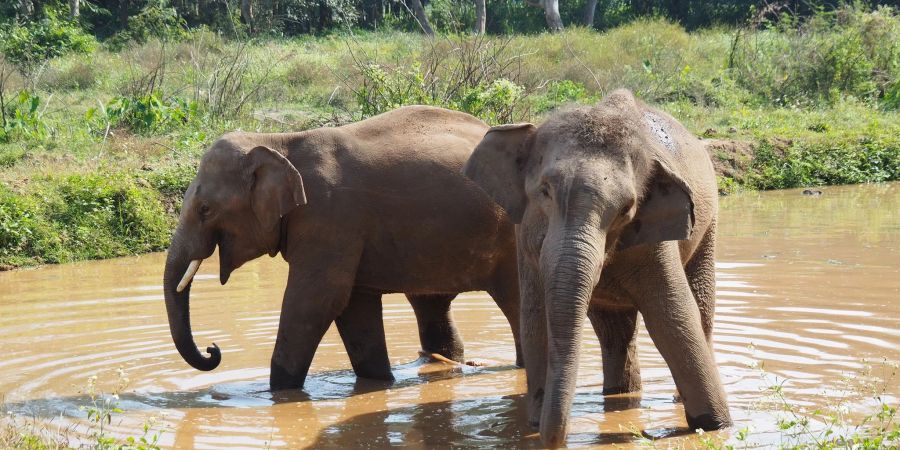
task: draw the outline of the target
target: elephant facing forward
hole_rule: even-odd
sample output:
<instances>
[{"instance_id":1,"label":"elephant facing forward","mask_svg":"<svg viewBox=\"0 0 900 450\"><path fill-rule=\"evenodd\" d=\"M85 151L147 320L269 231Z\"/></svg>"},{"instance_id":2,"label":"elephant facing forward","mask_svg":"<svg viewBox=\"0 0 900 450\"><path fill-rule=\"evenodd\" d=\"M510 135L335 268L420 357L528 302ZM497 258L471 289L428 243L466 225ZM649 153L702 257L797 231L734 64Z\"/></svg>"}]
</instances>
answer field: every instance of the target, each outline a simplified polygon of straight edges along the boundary
<instances>
[{"instance_id":1,"label":"elephant facing forward","mask_svg":"<svg viewBox=\"0 0 900 450\"><path fill-rule=\"evenodd\" d=\"M575 389L583 320L588 315L601 342L604 375L604 394L640 390L640 378L635 343L637 311L642 315L650 335L673 374L691 428L718 429L731 423L726 398L713 357L711 337L715 296L714 259L717 206L716 181L712 165L701 143L669 115L643 105L626 90L615 91L596 106L566 110L555 114L538 127L530 124L505 125L492 128L479 144L463 171L503 207L517 226L521 302L521 335L527 378L530 423L539 426L543 443L554 446L564 443Z\"/></svg>"},{"instance_id":2,"label":"elephant facing forward","mask_svg":"<svg viewBox=\"0 0 900 450\"><path fill-rule=\"evenodd\" d=\"M233 270L256 257L281 253L290 266L271 365L270 385L273 390L302 387L318 344L331 323L335 322L357 376L392 380L384 334L381 299L383 293L405 292L415 310L423 350L461 361L464 350L449 312L450 301L462 291L484 290L491 294L511 325L517 348L517 363L521 365L518 337L518 288L514 228L504 213L477 185L462 175L461 168L489 127L470 115L436 108L417 106L401 108L351 125L287 134L230 133L215 142L203 157L197 175L186 192L178 226L169 249L164 276L164 293L171 333L177 349L186 362L199 370L213 370L222 359L217 346L207 347L208 357L200 353L193 340L188 306L191 281L201 261L219 249L221 284L225 284Z\"/></svg>"}]
</instances>

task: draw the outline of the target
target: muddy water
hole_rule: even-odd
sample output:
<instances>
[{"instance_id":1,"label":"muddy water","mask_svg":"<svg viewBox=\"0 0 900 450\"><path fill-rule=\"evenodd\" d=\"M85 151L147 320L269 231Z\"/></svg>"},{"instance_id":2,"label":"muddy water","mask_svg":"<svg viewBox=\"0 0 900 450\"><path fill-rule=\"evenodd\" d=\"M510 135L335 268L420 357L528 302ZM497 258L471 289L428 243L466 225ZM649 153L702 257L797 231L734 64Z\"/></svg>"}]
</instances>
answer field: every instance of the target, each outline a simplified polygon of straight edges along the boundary
<instances>
[{"instance_id":1,"label":"muddy water","mask_svg":"<svg viewBox=\"0 0 900 450\"><path fill-rule=\"evenodd\" d=\"M85 417L78 407L90 401L85 389L89 375L98 375L98 388L109 392L117 382L115 368L123 368L129 381L118 402L124 413L116 414L109 429L115 435L139 434L139 425L151 417L160 417L162 446L181 448L238 448L328 446L346 448L397 445L416 447L533 446L537 438L522 419L525 373L513 367L514 353L508 326L493 302L483 293L466 293L452 304L470 358L485 363L485 367L452 367L438 363L412 363L419 349L414 317L403 296L389 295L384 301L387 341L398 381L391 386L355 380L335 329L330 330L319 348L304 392L275 398L265 390L287 265L280 259L262 258L238 270L225 287L219 285L215 260L205 262L193 286L192 319L198 345L216 342L223 350L223 364L212 373L197 372L182 362L170 340L161 291L162 253L139 257L0 273L0 392L10 413L39 417L58 425L84 424ZM760 444L780 442L773 413L760 403L767 385L783 381L790 403L813 409L847 396L840 381L865 369L867 359L881 377L883 359L897 363L900 352L900 184L826 188L820 197L803 196L798 190L737 195L722 199L717 275L716 354L737 427L751 426L751 439ZM682 406L672 400L675 385L647 335L641 332L640 355L645 389L642 395L603 397L599 347L591 334L586 334L569 445L590 446L637 443L639 439L655 439L663 447L697 444L684 422ZM894 379L883 398L897 405L900 379ZM862 412L869 404L851 399L849 408ZM733 439L734 430L717 433L723 439Z\"/></svg>"}]
</instances>

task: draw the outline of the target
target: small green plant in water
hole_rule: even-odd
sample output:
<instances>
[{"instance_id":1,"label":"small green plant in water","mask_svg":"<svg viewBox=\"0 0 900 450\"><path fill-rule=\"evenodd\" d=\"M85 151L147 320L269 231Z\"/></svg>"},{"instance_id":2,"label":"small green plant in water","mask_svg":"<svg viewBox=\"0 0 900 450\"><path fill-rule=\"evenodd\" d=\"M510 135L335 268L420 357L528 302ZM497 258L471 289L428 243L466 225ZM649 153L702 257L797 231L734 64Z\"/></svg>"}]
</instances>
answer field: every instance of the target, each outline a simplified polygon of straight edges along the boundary
<instances>
[{"instance_id":1,"label":"small green plant in water","mask_svg":"<svg viewBox=\"0 0 900 450\"><path fill-rule=\"evenodd\" d=\"M122 409L118 407L119 393L125 389L129 383L127 376L123 369L119 368L116 372L117 376L116 386L111 394L104 394L97 389L97 375L88 378L87 386L84 393L90 397L90 404L79 408L86 413L91 426L90 436L93 443L90 448L101 450L156 450L160 449L158 442L162 431L154 431L155 425L155 418L150 419L142 425L143 434L138 437L130 436L121 441L108 434L106 428L112 421L113 415L123 413Z\"/></svg>"}]
</instances>

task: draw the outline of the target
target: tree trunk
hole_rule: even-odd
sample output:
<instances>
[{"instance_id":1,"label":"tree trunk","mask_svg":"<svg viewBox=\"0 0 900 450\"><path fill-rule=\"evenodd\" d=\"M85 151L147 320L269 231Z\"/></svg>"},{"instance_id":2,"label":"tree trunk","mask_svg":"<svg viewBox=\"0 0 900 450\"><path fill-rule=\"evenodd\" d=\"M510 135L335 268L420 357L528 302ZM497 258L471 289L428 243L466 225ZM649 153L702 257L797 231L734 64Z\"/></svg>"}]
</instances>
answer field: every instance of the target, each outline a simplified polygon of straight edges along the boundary
<instances>
[{"instance_id":1,"label":"tree trunk","mask_svg":"<svg viewBox=\"0 0 900 450\"><path fill-rule=\"evenodd\" d=\"M563 30L563 24L559 12L559 0L544 0L545 16L548 26L551 32L557 32Z\"/></svg>"},{"instance_id":2,"label":"tree trunk","mask_svg":"<svg viewBox=\"0 0 900 450\"><path fill-rule=\"evenodd\" d=\"M19 11L22 16L29 19L33 17L35 8L34 9L34 4L32 0L19 0Z\"/></svg>"},{"instance_id":3,"label":"tree trunk","mask_svg":"<svg viewBox=\"0 0 900 450\"><path fill-rule=\"evenodd\" d=\"M241 12L242 18L250 33L251 34L255 34L255 27L252 6L251 0L241 0Z\"/></svg>"},{"instance_id":4,"label":"tree trunk","mask_svg":"<svg viewBox=\"0 0 900 450\"><path fill-rule=\"evenodd\" d=\"M598 0L587 0L587 4L586 2L583 15L583 25L589 27L593 27L594 25L595 12Z\"/></svg>"},{"instance_id":5,"label":"tree trunk","mask_svg":"<svg viewBox=\"0 0 900 450\"><path fill-rule=\"evenodd\" d=\"M420 26L425 34L429 36L434 36L434 32L429 22L424 9L422 2L419 0L410 0L415 17Z\"/></svg>"},{"instance_id":6,"label":"tree trunk","mask_svg":"<svg viewBox=\"0 0 900 450\"><path fill-rule=\"evenodd\" d=\"M129 10L129 6L130 0L119 0L118 7L118 18L120 26L124 28L128 26Z\"/></svg>"},{"instance_id":7,"label":"tree trunk","mask_svg":"<svg viewBox=\"0 0 900 450\"><path fill-rule=\"evenodd\" d=\"M74 19L74 18L78 18L80 15L80 0L69 0L70 12L70 17Z\"/></svg>"},{"instance_id":8,"label":"tree trunk","mask_svg":"<svg viewBox=\"0 0 900 450\"><path fill-rule=\"evenodd\" d=\"M475 34L484 34L486 25L486 0L475 0L476 6L476 15L475 28L474 30Z\"/></svg>"}]
</instances>

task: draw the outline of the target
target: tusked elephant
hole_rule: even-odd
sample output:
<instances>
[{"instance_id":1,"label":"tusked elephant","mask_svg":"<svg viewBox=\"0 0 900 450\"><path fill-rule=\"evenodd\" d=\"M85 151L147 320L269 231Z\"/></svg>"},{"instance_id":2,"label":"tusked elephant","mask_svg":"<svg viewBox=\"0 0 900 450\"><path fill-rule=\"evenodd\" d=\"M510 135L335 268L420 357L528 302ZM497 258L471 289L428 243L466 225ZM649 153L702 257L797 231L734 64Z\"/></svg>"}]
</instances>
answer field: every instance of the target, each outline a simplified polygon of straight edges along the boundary
<instances>
[{"instance_id":1,"label":"tusked elephant","mask_svg":"<svg viewBox=\"0 0 900 450\"><path fill-rule=\"evenodd\" d=\"M669 115L648 107L626 90L614 91L594 107L573 108L555 113L538 127L528 123L494 127L483 137L463 171L497 201L516 224L520 276L522 348L525 356L530 424L539 426L543 443L554 446L564 443L576 382L582 325L588 315L601 343L605 394L639 390L641 385L635 343L637 312L642 314L651 338L671 370L691 428L718 429L732 422L712 351L712 328L715 298L714 259L717 207L716 180L712 164L700 141Z\"/></svg>"},{"instance_id":2,"label":"tusked elephant","mask_svg":"<svg viewBox=\"0 0 900 450\"><path fill-rule=\"evenodd\" d=\"M517 364L522 366L518 340L518 282L514 227L503 210L473 182L461 174L462 166L489 127L468 114L424 106L409 106L345 126L282 134L230 133L217 140L203 156L196 177L186 191L178 225L169 248L164 274L164 291L171 335L182 358L196 369L207 371L218 367L222 357L216 344L207 348L208 357L199 352L192 335L189 310L190 283L200 263L219 247L220 281L225 284L233 270L262 254L281 255L290 265L271 365L270 389L302 388L318 344L332 322L336 324L356 376L392 380L384 334L381 299L383 293L406 293L414 309L423 350L458 360L463 359L463 346L449 312L450 302L458 292L487 290L509 321L516 344Z\"/></svg>"}]
</instances>

